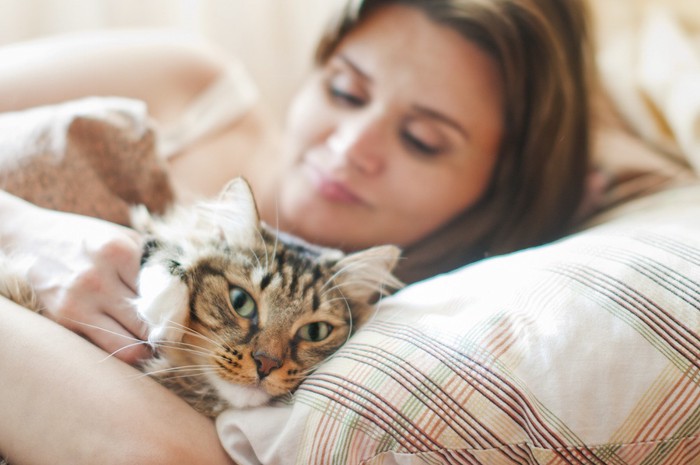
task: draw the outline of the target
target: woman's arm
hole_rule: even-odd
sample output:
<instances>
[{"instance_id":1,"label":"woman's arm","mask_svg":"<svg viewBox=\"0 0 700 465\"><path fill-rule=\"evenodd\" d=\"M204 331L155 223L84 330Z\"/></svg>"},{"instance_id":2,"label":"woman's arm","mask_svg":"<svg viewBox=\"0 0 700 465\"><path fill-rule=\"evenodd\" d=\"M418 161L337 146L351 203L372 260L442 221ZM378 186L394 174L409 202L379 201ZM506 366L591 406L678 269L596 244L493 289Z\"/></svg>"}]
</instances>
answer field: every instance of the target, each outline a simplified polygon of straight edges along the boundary
<instances>
[{"instance_id":1,"label":"woman's arm","mask_svg":"<svg viewBox=\"0 0 700 465\"><path fill-rule=\"evenodd\" d=\"M218 76L225 58L216 48L189 35L152 31L132 32L96 32L50 37L10 45L0 48L0 112L17 110L94 95L122 96L143 100L148 104L151 116L163 123L176 119L189 102Z\"/></svg>"},{"instance_id":2,"label":"woman's arm","mask_svg":"<svg viewBox=\"0 0 700 465\"><path fill-rule=\"evenodd\" d=\"M0 374L0 413L0 451L11 463L26 464L69 463L77 465L146 464L231 464L230 460L220 445L213 423L193 410L179 398L133 368L107 355L86 341L62 327L5 299L0 297Z\"/></svg>"}]
</instances>

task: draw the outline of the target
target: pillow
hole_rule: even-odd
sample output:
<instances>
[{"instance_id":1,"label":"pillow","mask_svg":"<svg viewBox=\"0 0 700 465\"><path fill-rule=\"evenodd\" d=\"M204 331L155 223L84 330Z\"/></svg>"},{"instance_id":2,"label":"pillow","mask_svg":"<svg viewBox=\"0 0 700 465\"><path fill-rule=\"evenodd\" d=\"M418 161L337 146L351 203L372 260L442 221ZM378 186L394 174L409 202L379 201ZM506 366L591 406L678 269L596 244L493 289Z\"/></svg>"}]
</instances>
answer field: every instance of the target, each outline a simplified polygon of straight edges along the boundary
<instances>
[{"instance_id":1,"label":"pillow","mask_svg":"<svg viewBox=\"0 0 700 465\"><path fill-rule=\"evenodd\" d=\"M160 212L173 200L173 191L162 161L157 155L154 131L150 124L145 104L140 101L114 97L91 97L20 111L0 114L0 188L42 207L98 217L122 224L129 224L129 206L135 204L145 204L151 211Z\"/></svg>"},{"instance_id":2,"label":"pillow","mask_svg":"<svg viewBox=\"0 0 700 465\"><path fill-rule=\"evenodd\" d=\"M622 215L557 242L505 256L497 257L415 284L382 301L374 319L301 385L290 404L224 412L216 421L223 445L238 464L547 464L700 464L700 189L699 185L668 191L626 207Z\"/></svg>"}]
</instances>

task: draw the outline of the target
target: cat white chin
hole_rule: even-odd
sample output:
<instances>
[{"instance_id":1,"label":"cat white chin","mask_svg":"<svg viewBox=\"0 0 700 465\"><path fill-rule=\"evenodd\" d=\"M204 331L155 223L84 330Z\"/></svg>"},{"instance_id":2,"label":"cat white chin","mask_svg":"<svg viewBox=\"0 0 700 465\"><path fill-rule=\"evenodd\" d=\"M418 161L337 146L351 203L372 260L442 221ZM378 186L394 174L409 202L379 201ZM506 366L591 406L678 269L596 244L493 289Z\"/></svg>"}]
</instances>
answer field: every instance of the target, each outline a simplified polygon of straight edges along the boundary
<instances>
[{"instance_id":1,"label":"cat white chin","mask_svg":"<svg viewBox=\"0 0 700 465\"><path fill-rule=\"evenodd\" d=\"M212 374L210 381L224 399L234 408L244 408L260 406L266 404L271 400L271 396L259 387L243 386L230 383L223 380Z\"/></svg>"}]
</instances>

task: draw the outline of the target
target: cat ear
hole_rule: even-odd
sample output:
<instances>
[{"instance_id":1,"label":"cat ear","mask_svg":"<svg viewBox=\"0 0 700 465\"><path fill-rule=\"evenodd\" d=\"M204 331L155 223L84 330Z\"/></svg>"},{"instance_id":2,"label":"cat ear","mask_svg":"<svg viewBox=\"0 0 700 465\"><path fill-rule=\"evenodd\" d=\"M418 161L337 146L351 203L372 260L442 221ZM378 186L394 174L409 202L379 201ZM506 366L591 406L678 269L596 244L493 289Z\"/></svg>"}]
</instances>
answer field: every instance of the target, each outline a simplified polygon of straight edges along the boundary
<instances>
[{"instance_id":1,"label":"cat ear","mask_svg":"<svg viewBox=\"0 0 700 465\"><path fill-rule=\"evenodd\" d=\"M148 341L157 348L158 342L179 342L182 338L188 313L189 290L185 282L178 276L173 275L162 265L156 263L151 265L147 265L140 271L138 286L139 296L135 301L138 316L148 324Z\"/></svg>"},{"instance_id":2,"label":"cat ear","mask_svg":"<svg viewBox=\"0 0 700 465\"><path fill-rule=\"evenodd\" d=\"M256 203L250 186L244 178L238 176L228 183L222 191L214 205L214 222L224 236L229 239L237 242L254 240L257 235L260 221Z\"/></svg>"},{"instance_id":3,"label":"cat ear","mask_svg":"<svg viewBox=\"0 0 700 465\"><path fill-rule=\"evenodd\" d=\"M353 332L367 320L375 309L374 299L386 293L390 290L399 289L404 285L392 272L400 258L401 252L399 248L391 245L370 248L362 251L349 254L339 260L335 266L336 272L334 280L336 285L344 297L353 302L351 308L353 327Z\"/></svg>"},{"instance_id":4,"label":"cat ear","mask_svg":"<svg viewBox=\"0 0 700 465\"><path fill-rule=\"evenodd\" d=\"M342 293L348 298L362 302L367 302L377 295L386 294L390 291L402 288L404 284L391 273L400 259L401 251L398 247L391 245L386 245L371 248L357 252L351 253L339 260L335 266L336 272L335 280L338 284Z\"/></svg>"}]
</instances>

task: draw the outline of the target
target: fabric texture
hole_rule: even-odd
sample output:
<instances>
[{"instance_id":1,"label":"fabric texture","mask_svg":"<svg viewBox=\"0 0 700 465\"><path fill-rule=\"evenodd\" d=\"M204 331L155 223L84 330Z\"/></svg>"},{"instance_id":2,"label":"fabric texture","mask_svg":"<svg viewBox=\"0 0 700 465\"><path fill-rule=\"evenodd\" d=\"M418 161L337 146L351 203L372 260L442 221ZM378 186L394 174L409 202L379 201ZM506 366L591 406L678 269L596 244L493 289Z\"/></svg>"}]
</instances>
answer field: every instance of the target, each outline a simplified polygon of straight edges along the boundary
<instances>
[{"instance_id":1,"label":"fabric texture","mask_svg":"<svg viewBox=\"0 0 700 465\"><path fill-rule=\"evenodd\" d=\"M409 287L382 302L378 314L329 361L300 386L293 404L224 413L216 422L224 445L238 464L578 464L691 464L700 462L700 256L700 184L663 192L626 205L617 216L559 242L506 256L490 259Z\"/></svg>"},{"instance_id":2,"label":"fabric texture","mask_svg":"<svg viewBox=\"0 0 700 465\"><path fill-rule=\"evenodd\" d=\"M129 223L129 208L136 204L146 205L152 212L162 212L173 199L173 191L163 163L158 156L154 131L149 121L146 106L142 101L119 98L100 98L94 97L15 112L0 114L0 188L42 207L97 217L125 225Z\"/></svg>"}]
</instances>

